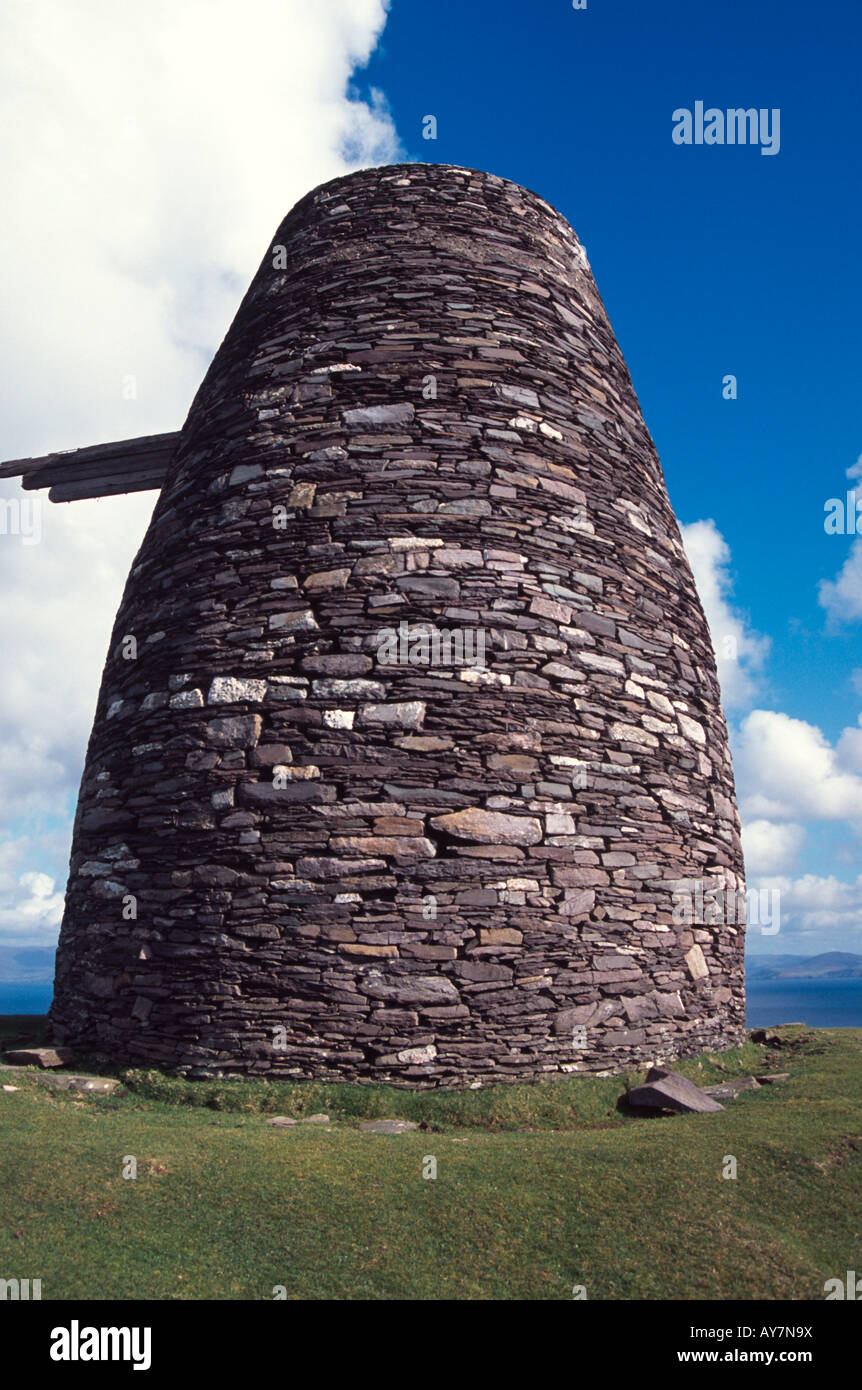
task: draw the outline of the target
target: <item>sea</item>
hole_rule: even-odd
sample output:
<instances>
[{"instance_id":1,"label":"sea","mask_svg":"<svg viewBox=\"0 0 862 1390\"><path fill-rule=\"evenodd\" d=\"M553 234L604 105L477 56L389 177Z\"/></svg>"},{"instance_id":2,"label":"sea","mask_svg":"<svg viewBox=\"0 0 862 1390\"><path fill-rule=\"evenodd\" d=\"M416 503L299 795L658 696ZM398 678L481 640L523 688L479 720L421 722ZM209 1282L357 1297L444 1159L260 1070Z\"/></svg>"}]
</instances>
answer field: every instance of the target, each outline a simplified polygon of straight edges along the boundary
<instances>
[{"instance_id":1,"label":"sea","mask_svg":"<svg viewBox=\"0 0 862 1390\"><path fill-rule=\"evenodd\" d=\"M781 1023L800 1022L812 1027L862 1027L862 978L829 979L800 977L790 980L752 980L747 983L747 1026L751 1028L776 1026Z\"/></svg>"},{"instance_id":2,"label":"sea","mask_svg":"<svg viewBox=\"0 0 862 1390\"><path fill-rule=\"evenodd\" d=\"M29 983L14 983L0 982L0 1016L26 1014L44 1015L49 1009L53 993L52 983L33 984Z\"/></svg>"},{"instance_id":3,"label":"sea","mask_svg":"<svg viewBox=\"0 0 862 1390\"><path fill-rule=\"evenodd\" d=\"M747 1026L752 1028L777 1026L782 1023L799 1022L814 1027L862 1027L862 979L844 979L800 978L792 980L749 981L747 988ZM52 989L51 984L14 984L0 982L0 1015L17 1014L46 1014L51 1001Z\"/></svg>"}]
</instances>

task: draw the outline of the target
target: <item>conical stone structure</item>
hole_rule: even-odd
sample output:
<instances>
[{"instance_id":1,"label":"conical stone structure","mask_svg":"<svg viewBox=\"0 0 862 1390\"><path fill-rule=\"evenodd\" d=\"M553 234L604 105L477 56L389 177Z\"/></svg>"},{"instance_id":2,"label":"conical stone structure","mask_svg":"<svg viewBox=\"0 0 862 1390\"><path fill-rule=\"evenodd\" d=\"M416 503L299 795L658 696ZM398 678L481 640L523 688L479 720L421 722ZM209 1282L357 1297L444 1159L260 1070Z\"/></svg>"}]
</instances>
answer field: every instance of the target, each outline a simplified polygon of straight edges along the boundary
<instances>
[{"instance_id":1,"label":"conical stone structure","mask_svg":"<svg viewBox=\"0 0 862 1390\"><path fill-rule=\"evenodd\" d=\"M743 869L730 757L709 635L649 433L582 249L567 222L537 195L495 176L448 166L402 165L361 171L315 189L284 220L195 399L117 615L82 782L51 1016L55 1037L117 1060L206 1073L387 1080L409 1085L460 1084L614 1068L740 1043L744 1028L743 925L703 909L712 889L741 890Z\"/></svg>"}]
</instances>

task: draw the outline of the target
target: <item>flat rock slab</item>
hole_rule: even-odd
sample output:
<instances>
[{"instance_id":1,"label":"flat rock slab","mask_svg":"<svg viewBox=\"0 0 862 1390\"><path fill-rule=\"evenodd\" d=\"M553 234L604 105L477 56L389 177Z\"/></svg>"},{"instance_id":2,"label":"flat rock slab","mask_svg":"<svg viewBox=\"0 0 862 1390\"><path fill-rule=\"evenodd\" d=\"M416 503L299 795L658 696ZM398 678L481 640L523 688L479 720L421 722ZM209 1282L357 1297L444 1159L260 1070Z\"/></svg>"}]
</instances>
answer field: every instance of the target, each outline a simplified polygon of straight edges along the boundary
<instances>
[{"instance_id":1,"label":"flat rock slab","mask_svg":"<svg viewBox=\"0 0 862 1390\"><path fill-rule=\"evenodd\" d=\"M360 1131L368 1133L397 1134L417 1129L418 1125L414 1122L399 1120L388 1120L384 1119L362 1123L359 1127Z\"/></svg>"},{"instance_id":2,"label":"flat rock slab","mask_svg":"<svg viewBox=\"0 0 862 1390\"><path fill-rule=\"evenodd\" d=\"M269 1119L267 1123L274 1127L292 1127L301 1123L306 1124L318 1124L322 1125L331 1123L329 1116L323 1113L317 1113L310 1116L297 1118L293 1117L277 1116Z\"/></svg>"},{"instance_id":3,"label":"flat rock slab","mask_svg":"<svg viewBox=\"0 0 862 1390\"><path fill-rule=\"evenodd\" d=\"M702 1088L702 1092L718 1100L731 1099L743 1092L761 1089L760 1084L752 1075L719 1083Z\"/></svg>"},{"instance_id":4,"label":"flat rock slab","mask_svg":"<svg viewBox=\"0 0 862 1390\"><path fill-rule=\"evenodd\" d=\"M758 1075L756 1079L760 1085L767 1085L779 1083L790 1078L791 1073L774 1073Z\"/></svg>"},{"instance_id":5,"label":"flat rock slab","mask_svg":"<svg viewBox=\"0 0 862 1390\"><path fill-rule=\"evenodd\" d=\"M636 1108L654 1110L664 1109L685 1112L705 1113L722 1111L724 1107L692 1082L677 1073L661 1068L652 1068L647 1075L645 1083L630 1090L625 1096L626 1104Z\"/></svg>"},{"instance_id":6,"label":"flat rock slab","mask_svg":"<svg viewBox=\"0 0 862 1390\"><path fill-rule=\"evenodd\" d=\"M45 1047L8 1050L5 1055L9 1062L13 1064L27 1066L38 1066L45 1069L62 1067L70 1064L74 1059L74 1054L71 1050L62 1048L57 1049Z\"/></svg>"},{"instance_id":7,"label":"flat rock slab","mask_svg":"<svg viewBox=\"0 0 862 1390\"><path fill-rule=\"evenodd\" d=\"M123 1083L118 1079L114 1078L65 1073L46 1073L31 1070L18 1066L11 1066L6 1069L52 1090L105 1095L126 1093Z\"/></svg>"}]
</instances>

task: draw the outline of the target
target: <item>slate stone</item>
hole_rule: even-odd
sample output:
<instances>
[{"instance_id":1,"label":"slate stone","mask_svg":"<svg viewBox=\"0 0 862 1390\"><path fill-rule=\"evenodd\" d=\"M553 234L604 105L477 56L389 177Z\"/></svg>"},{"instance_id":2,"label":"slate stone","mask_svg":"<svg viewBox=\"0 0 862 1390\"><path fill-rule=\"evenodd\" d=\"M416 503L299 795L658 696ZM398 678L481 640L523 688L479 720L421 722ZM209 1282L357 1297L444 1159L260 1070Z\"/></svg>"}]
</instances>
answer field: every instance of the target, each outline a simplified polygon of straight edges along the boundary
<instances>
[{"instance_id":1,"label":"slate stone","mask_svg":"<svg viewBox=\"0 0 862 1390\"><path fill-rule=\"evenodd\" d=\"M49 1071L45 1072L38 1071L29 1073L29 1078L51 1090L68 1091L76 1094L111 1095L125 1095L126 1091L119 1079L114 1078Z\"/></svg>"},{"instance_id":2,"label":"slate stone","mask_svg":"<svg viewBox=\"0 0 862 1390\"><path fill-rule=\"evenodd\" d=\"M72 1064L75 1054L71 1049L63 1048L37 1047L35 1048L13 1049L4 1054L7 1060L15 1065L30 1066L38 1066L44 1069L63 1067Z\"/></svg>"},{"instance_id":3,"label":"slate stone","mask_svg":"<svg viewBox=\"0 0 862 1390\"><path fill-rule=\"evenodd\" d=\"M398 1134L418 1129L418 1124L414 1122L401 1120L384 1120L365 1121L358 1126L361 1133Z\"/></svg>"},{"instance_id":4,"label":"slate stone","mask_svg":"<svg viewBox=\"0 0 862 1390\"><path fill-rule=\"evenodd\" d=\"M539 843L542 838L541 823L533 817L517 816L472 807L432 818L432 826L458 839L488 844L507 844L530 845Z\"/></svg>"},{"instance_id":5,"label":"slate stone","mask_svg":"<svg viewBox=\"0 0 862 1390\"><path fill-rule=\"evenodd\" d=\"M411 403L399 402L394 404L356 408L343 412L344 423L349 427L399 425L411 424L414 417L414 409Z\"/></svg>"},{"instance_id":6,"label":"slate stone","mask_svg":"<svg viewBox=\"0 0 862 1390\"><path fill-rule=\"evenodd\" d=\"M717 1100L733 1099L738 1095L744 1092L757 1090L761 1089L760 1083L752 1075L719 1083L701 1088L704 1093Z\"/></svg>"},{"instance_id":7,"label":"slate stone","mask_svg":"<svg viewBox=\"0 0 862 1390\"><path fill-rule=\"evenodd\" d=\"M678 1073L661 1068L651 1068L644 1083L629 1090L624 1097L628 1107L652 1110L664 1109L685 1112L707 1113L720 1111L725 1108L716 1100Z\"/></svg>"},{"instance_id":8,"label":"slate stone","mask_svg":"<svg viewBox=\"0 0 862 1390\"><path fill-rule=\"evenodd\" d=\"M271 783L243 783L240 787L240 795L243 801L257 807L262 807L272 811L284 810L296 802L313 803L333 802L336 798L336 789L329 785L301 780L282 786L278 786Z\"/></svg>"},{"instance_id":9,"label":"slate stone","mask_svg":"<svg viewBox=\"0 0 862 1390\"><path fill-rule=\"evenodd\" d=\"M210 719L204 728L204 737L208 743L219 748L250 748L257 742L262 725L261 716L257 715L240 716Z\"/></svg>"},{"instance_id":10,"label":"slate stone","mask_svg":"<svg viewBox=\"0 0 862 1390\"><path fill-rule=\"evenodd\" d=\"M366 976L361 979L359 986L361 992L376 999L388 1000L400 1005L425 1004L437 1005L460 1002L460 996L452 981L442 976L397 976L388 978Z\"/></svg>"}]
</instances>

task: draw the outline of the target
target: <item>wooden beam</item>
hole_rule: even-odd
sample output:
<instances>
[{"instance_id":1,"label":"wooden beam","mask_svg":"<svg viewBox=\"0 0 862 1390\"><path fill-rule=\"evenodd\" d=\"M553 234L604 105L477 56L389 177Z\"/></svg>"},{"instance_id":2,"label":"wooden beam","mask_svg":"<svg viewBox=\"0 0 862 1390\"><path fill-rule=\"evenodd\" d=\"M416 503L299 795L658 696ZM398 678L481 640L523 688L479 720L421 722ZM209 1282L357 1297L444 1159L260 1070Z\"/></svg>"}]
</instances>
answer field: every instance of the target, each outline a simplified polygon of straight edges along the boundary
<instances>
[{"instance_id":1,"label":"wooden beam","mask_svg":"<svg viewBox=\"0 0 862 1390\"><path fill-rule=\"evenodd\" d=\"M57 502L162 488L169 462L181 437L179 431L57 452L36 458L13 460L0 464L0 478L21 476L23 487L28 490L50 488L49 499Z\"/></svg>"},{"instance_id":2,"label":"wooden beam","mask_svg":"<svg viewBox=\"0 0 862 1390\"><path fill-rule=\"evenodd\" d=\"M111 479L101 478L72 483L58 483L51 486L49 493L49 500L56 503L73 501L106 496L122 495L140 491L161 490L164 484L165 474L163 470L152 474L140 474Z\"/></svg>"}]
</instances>

